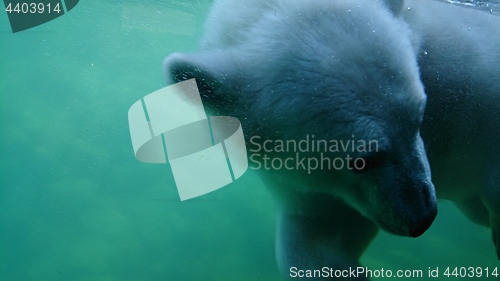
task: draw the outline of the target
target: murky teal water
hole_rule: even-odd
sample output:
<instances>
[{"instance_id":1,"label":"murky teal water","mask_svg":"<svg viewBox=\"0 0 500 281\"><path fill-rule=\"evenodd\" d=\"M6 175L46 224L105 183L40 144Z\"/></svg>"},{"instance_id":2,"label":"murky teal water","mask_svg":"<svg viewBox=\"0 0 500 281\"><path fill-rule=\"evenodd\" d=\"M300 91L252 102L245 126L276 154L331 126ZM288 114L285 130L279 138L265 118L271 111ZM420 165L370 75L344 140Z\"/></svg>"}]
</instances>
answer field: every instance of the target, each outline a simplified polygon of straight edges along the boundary
<instances>
[{"instance_id":1,"label":"murky teal water","mask_svg":"<svg viewBox=\"0 0 500 281\"><path fill-rule=\"evenodd\" d=\"M135 101L165 85L161 67L161 60L170 52L195 50L210 1L107 1L83 1L66 15L51 22L23 32L12 34L5 12L0 14L0 280L86 280L181 280L279 280L274 253L275 225L275 207L268 193L255 175L249 172L236 182L218 191L187 202L179 201L172 174L168 166L139 163L133 155L128 128L127 111ZM362 258L362 263L375 269L422 269L467 266L498 267L488 229L473 225L448 204L441 204L439 217L429 231L418 240L381 234Z\"/></svg>"}]
</instances>

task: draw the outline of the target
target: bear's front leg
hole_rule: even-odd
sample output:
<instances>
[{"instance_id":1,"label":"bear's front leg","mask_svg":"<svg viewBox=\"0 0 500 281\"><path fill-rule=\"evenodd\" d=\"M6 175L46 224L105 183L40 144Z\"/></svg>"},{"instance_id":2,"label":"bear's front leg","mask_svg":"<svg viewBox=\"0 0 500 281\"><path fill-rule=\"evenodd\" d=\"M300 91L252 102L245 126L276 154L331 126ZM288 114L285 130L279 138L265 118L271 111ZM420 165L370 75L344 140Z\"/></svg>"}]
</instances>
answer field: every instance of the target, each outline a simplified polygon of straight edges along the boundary
<instances>
[{"instance_id":1,"label":"bear's front leg","mask_svg":"<svg viewBox=\"0 0 500 281\"><path fill-rule=\"evenodd\" d=\"M492 236L493 242L496 248L496 253L499 260L500 260L500 218L497 213L495 216L490 216L492 232Z\"/></svg>"},{"instance_id":2,"label":"bear's front leg","mask_svg":"<svg viewBox=\"0 0 500 281\"><path fill-rule=\"evenodd\" d=\"M487 174L487 181L485 189L481 193L482 200L488 211L489 215L489 221L492 232L492 239L494 244L496 248L496 253L499 260L500 260L500 159L494 159L493 162L494 164L489 166L490 168Z\"/></svg>"},{"instance_id":3,"label":"bear's front leg","mask_svg":"<svg viewBox=\"0 0 500 281\"><path fill-rule=\"evenodd\" d=\"M348 280L368 280L364 274L352 274L360 266L359 259L378 231L378 227L374 223L361 216L358 212L337 200L331 206L324 209L322 213L298 213L293 210L284 209L281 213L278 221L277 242L277 258L280 271L287 280L330 280L335 279L335 274L343 276L337 279Z\"/></svg>"},{"instance_id":4,"label":"bear's front leg","mask_svg":"<svg viewBox=\"0 0 500 281\"><path fill-rule=\"evenodd\" d=\"M478 195L464 199L455 203L458 208L472 221L478 224L491 228L492 234L492 240L495 246L495 251L498 258L500 261L500 167L499 160L495 158L495 160L487 162L490 165L486 165L485 182L479 188Z\"/></svg>"}]
</instances>

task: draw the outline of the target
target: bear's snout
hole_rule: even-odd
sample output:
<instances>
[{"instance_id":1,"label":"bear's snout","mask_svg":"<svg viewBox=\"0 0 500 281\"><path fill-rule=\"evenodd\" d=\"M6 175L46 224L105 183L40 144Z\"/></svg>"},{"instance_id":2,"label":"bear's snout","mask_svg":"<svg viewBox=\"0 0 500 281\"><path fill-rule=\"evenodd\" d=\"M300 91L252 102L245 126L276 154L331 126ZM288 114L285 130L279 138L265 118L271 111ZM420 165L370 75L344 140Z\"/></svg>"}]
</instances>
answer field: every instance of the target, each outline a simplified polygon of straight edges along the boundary
<instances>
[{"instance_id":1,"label":"bear's snout","mask_svg":"<svg viewBox=\"0 0 500 281\"><path fill-rule=\"evenodd\" d=\"M414 238L421 236L432 224L434 220L437 215L437 204L436 200L435 191L433 184L426 181L420 181L417 187L413 188L416 196L409 196L408 199L414 202L409 203L411 204L416 208L417 212L415 219L408 231L409 231L408 235Z\"/></svg>"},{"instance_id":2,"label":"bear's snout","mask_svg":"<svg viewBox=\"0 0 500 281\"><path fill-rule=\"evenodd\" d=\"M435 204L434 205L434 206L430 208L427 213L420 221L416 226L415 228L411 229L410 228L409 235L413 238L415 238L421 236L432 224L437 214L437 208Z\"/></svg>"}]
</instances>

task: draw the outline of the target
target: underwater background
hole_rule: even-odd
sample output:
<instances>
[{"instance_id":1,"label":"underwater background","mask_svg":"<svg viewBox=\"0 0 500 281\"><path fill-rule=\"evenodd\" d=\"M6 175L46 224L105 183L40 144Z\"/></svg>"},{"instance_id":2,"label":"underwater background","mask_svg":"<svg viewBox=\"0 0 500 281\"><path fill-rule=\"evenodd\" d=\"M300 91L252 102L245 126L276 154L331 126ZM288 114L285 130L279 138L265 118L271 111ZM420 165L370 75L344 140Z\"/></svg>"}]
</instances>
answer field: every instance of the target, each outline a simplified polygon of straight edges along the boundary
<instances>
[{"instance_id":1,"label":"underwater background","mask_svg":"<svg viewBox=\"0 0 500 281\"><path fill-rule=\"evenodd\" d=\"M131 144L127 115L130 106L145 95L166 86L161 65L163 58L173 51L196 51L204 22L212 1L145 0L137 1L86 0L81 2L67 14L48 23L17 33L11 32L6 12L0 12L0 281L29 280L84 280L88 281L167 280L242 280L280 280L274 255L276 208L269 193L251 170L235 182L215 192L184 202L180 201L169 165L143 164L135 159ZM472 224L448 202L440 202L438 217L430 229L419 239L401 238L381 232L363 256L361 262L372 269L420 269L424 271L438 267L442 273L446 267L500 267L495 255L490 229ZM418 279L449 280L443 277ZM495 280L491 277L475 280Z\"/></svg>"}]
</instances>

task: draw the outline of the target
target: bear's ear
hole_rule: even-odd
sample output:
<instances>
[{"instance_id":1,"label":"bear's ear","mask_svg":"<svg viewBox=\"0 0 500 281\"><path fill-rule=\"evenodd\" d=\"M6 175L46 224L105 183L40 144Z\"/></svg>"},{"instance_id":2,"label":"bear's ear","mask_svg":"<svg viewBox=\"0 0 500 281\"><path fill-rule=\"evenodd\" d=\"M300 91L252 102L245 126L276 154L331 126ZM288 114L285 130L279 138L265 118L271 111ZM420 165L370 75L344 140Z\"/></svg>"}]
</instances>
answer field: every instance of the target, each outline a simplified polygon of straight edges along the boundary
<instances>
[{"instance_id":1,"label":"bear's ear","mask_svg":"<svg viewBox=\"0 0 500 281\"><path fill-rule=\"evenodd\" d=\"M395 16L399 16L401 13L405 4L405 0L384 0L386 4L389 8L390 10Z\"/></svg>"},{"instance_id":2,"label":"bear's ear","mask_svg":"<svg viewBox=\"0 0 500 281\"><path fill-rule=\"evenodd\" d=\"M235 63L231 56L220 50L210 51L190 54L180 53L174 53L165 58L163 65L165 75L168 83L175 83L190 79L195 78L203 103L216 114L228 114L228 109L234 106L236 97L231 85L234 80L235 68Z\"/></svg>"}]
</instances>

